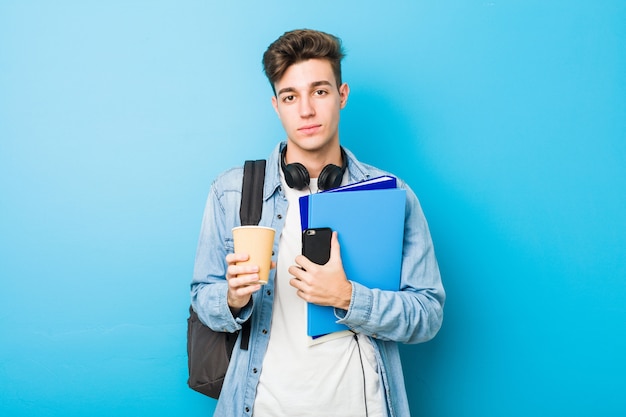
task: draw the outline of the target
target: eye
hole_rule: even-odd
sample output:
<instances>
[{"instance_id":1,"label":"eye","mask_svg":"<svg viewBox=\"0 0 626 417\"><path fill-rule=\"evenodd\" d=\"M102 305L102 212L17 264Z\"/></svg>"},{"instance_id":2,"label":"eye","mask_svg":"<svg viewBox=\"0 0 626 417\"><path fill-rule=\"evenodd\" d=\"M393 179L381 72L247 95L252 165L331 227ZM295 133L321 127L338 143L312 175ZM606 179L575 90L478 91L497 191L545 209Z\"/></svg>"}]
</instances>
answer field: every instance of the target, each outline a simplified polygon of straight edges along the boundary
<instances>
[{"instance_id":1,"label":"eye","mask_svg":"<svg viewBox=\"0 0 626 417\"><path fill-rule=\"evenodd\" d=\"M323 96L327 94L327 91L325 90L319 89L321 90L317 90L313 93L317 96Z\"/></svg>"},{"instance_id":2,"label":"eye","mask_svg":"<svg viewBox=\"0 0 626 417\"><path fill-rule=\"evenodd\" d=\"M293 95L282 96L282 101L285 103L289 103L294 101L295 100L295 96Z\"/></svg>"}]
</instances>

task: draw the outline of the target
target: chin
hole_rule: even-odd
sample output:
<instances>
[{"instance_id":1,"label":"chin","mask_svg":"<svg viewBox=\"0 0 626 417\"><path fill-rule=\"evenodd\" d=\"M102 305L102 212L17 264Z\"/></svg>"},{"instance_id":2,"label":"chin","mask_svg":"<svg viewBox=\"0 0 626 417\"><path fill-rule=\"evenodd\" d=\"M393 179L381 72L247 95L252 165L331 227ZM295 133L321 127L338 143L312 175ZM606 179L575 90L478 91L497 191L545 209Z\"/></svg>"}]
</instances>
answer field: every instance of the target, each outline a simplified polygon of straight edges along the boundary
<instances>
[{"instance_id":1,"label":"chin","mask_svg":"<svg viewBox=\"0 0 626 417\"><path fill-rule=\"evenodd\" d=\"M302 150L312 152L321 150L328 146L330 146L333 142L333 140L323 139L316 137L307 137L303 138L299 138L291 141L295 146L301 148Z\"/></svg>"}]
</instances>

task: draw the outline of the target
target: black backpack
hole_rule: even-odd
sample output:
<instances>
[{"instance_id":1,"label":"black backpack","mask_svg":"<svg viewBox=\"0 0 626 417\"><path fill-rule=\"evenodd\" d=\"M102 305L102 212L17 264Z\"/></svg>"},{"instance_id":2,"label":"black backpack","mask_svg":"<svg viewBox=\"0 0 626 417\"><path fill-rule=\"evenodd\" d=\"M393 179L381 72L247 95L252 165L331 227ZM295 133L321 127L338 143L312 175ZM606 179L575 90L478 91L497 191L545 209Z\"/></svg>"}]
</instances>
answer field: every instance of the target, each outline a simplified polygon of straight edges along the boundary
<instances>
[{"instance_id":1,"label":"black backpack","mask_svg":"<svg viewBox=\"0 0 626 417\"><path fill-rule=\"evenodd\" d=\"M250 333L250 319L243 323L242 330L234 333L215 332L201 322L191 306L189 308L190 315L188 319L187 340L188 367L189 373L188 384L191 389L216 399L219 397L230 360L238 335L241 332L240 348L244 351L248 349ZM265 160L245 161L240 210L241 225L257 225L260 221L262 210L262 196L265 173Z\"/></svg>"}]
</instances>

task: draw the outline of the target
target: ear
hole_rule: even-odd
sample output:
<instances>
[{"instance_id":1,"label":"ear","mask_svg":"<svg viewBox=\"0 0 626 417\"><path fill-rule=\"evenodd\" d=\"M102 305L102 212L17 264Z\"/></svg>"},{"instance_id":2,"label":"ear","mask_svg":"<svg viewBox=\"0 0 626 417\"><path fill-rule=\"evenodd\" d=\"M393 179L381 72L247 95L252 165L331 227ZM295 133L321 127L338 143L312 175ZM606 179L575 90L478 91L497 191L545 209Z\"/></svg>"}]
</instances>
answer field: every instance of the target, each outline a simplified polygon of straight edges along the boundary
<instances>
[{"instance_id":1,"label":"ear","mask_svg":"<svg viewBox=\"0 0 626 417\"><path fill-rule=\"evenodd\" d=\"M348 84L344 83L340 86L339 90L340 98L340 108L343 109L346 105L347 103L350 90Z\"/></svg>"},{"instance_id":2,"label":"ear","mask_svg":"<svg viewBox=\"0 0 626 417\"><path fill-rule=\"evenodd\" d=\"M273 107L278 116L279 120L280 118L280 114L278 110L278 106L277 97L274 95L271 100L272 104Z\"/></svg>"}]
</instances>

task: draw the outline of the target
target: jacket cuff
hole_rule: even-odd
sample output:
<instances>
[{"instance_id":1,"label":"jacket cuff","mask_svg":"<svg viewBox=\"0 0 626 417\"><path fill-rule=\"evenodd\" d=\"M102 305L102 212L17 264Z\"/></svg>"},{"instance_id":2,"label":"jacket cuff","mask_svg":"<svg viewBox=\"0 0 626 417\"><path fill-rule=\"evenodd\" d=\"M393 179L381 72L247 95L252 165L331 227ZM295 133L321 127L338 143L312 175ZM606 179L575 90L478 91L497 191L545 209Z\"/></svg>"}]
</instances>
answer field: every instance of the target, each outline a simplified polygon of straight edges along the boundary
<instances>
[{"instance_id":1,"label":"jacket cuff","mask_svg":"<svg viewBox=\"0 0 626 417\"><path fill-rule=\"evenodd\" d=\"M203 298L211 301L204 308L200 302L198 307L202 310L208 321L204 323L215 331L232 333L241 329L241 325L251 317L253 304L252 300L245 306L234 316L228 304L227 300L228 284L219 282L205 287L207 292L203 294Z\"/></svg>"},{"instance_id":2,"label":"jacket cuff","mask_svg":"<svg viewBox=\"0 0 626 417\"><path fill-rule=\"evenodd\" d=\"M344 324L351 328L362 325L370 320L373 304L373 295L370 289L360 284L353 281L350 281L352 285L352 292L350 305L348 310L334 308L335 316L339 319L338 323Z\"/></svg>"},{"instance_id":3,"label":"jacket cuff","mask_svg":"<svg viewBox=\"0 0 626 417\"><path fill-rule=\"evenodd\" d=\"M241 325L250 319L253 309L253 297L251 297L248 303L242 308L240 310L236 316L234 317L236 322Z\"/></svg>"}]
</instances>

